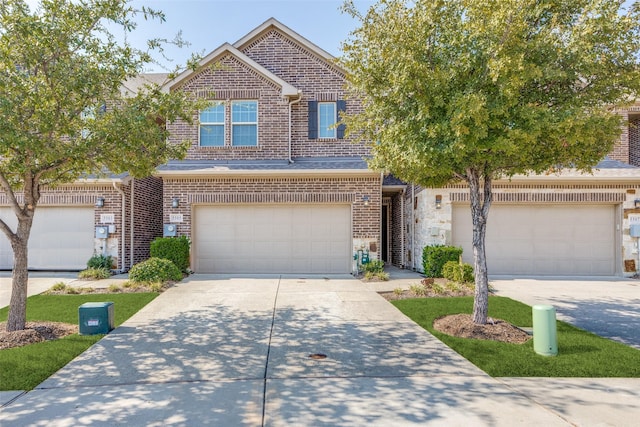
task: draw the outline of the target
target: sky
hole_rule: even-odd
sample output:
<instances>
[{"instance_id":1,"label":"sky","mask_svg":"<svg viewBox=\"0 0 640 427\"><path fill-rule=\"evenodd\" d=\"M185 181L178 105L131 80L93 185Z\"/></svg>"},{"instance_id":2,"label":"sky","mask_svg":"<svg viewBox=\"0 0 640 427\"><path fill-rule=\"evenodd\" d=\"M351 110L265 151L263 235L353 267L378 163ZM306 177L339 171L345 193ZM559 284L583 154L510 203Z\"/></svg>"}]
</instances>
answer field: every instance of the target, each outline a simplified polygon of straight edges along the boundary
<instances>
[{"instance_id":1,"label":"sky","mask_svg":"<svg viewBox=\"0 0 640 427\"><path fill-rule=\"evenodd\" d=\"M129 2L135 7L147 6L165 12L166 22L140 20L138 28L128 36L128 40L134 47L144 48L148 39L159 38L173 39L181 30L183 39L191 44L180 49L167 48L166 54L174 62L167 62L157 55L155 56L165 67L151 64L144 72L169 72L177 65L184 65L193 52L204 56L226 42L233 43L272 17L334 56L340 56L341 44L358 25L358 21L340 10L344 0L133 0ZM354 0L354 4L360 12L364 12L376 2L372 0ZM31 6L37 4L39 0L26 0ZM629 6L634 0L626 0L624 6Z\"/></svg>"},{"instance_id":2,"label":"sky","mask_svg":"<svg viewBox=\"0 0 640 427\"><path fill-rule=\"evenodd\" d=\"M135 6L147 6L164 11L167 20L161 23L156 21L142 21L134 33L128 36L128 42L137 47L142 47L148 38L161 37L171 39L181 30L183 39L192 44L179 50L169 48L168 55L177 64L184 64L193 52L204 55L214 50L225 42L234 43L248 33L270 18L276 19L332 55L339 56L341 44L357 26L358 22L349 15L340 11L343 0L153 0L135 0L131 2ZM364 11L376 2L372 1L354 1L359 10ZM160 67L153 66L146 72L165 72Z\"/></svg>"}]
</instances>

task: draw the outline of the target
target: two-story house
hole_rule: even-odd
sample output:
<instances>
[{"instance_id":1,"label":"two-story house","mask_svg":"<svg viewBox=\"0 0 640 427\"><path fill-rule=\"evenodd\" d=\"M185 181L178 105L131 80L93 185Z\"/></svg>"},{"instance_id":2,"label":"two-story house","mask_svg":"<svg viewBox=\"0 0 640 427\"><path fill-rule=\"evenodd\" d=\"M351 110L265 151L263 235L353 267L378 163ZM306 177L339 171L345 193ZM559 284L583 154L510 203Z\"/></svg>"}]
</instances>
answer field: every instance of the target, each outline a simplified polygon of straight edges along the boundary
<instances>
[{"instance_id":1,"label":"two-story house","mask_svg":"<svg viewBox=\"0 0 640 427\"><path fill-rule=\"evenodd\" d=\"M195 126L179 122L168 124L175 142L187 140L190 146L185 160L171 162L160 168L157 175L163 179L163 203L165 235L189 235L192 241L192 268L198 273L351 273L354 247L367 249L374 258L380 249L381 174L368 169L363 158L369 153L366 145L345 139L343 126L339 124L340 112L358 108L358 104L346 101L344 72L335 65L332 56L274 19L270 19L233 44L224 44L205 57L196 71L186 71L171 82L169 90L181 90L211 101L211 106L195 117Z\"/></svg>"}]
</instances>

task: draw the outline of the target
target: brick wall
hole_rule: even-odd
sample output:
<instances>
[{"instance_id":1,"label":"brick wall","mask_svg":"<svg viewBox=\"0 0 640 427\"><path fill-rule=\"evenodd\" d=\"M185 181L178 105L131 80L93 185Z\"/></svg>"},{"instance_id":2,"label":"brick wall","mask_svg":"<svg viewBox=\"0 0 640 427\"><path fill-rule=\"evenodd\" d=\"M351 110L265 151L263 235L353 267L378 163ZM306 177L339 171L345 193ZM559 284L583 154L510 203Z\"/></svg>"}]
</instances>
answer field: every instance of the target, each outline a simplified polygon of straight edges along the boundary
<instances>
[{"instance_id":1,"label":"brick wall","mask_svg":"<svg viewBox=\"0 0 640 427\"><path fill-rule=\"evenodd\" d=\"M127 266L131 265L131 254L133 254L133 265L142 261L150 257L150 244L157 237L161 237L163 232L163 214L162 210L163 192L163 183L160 178L152 177L141 179L136 179L132 182L134 194L133 197L133 251L131 251L131 238L127 243Z\"/></svg>"},{"instance_id":2,"label":"brick wall","mask_svg":"<svg viewBox=\"0 0 640 427\"><path fill-rule=\"evenodd\" d=\"M164 178L164 222L169 223L169 214L183 214L183 223L177 224L178 235L191 236L192 206L196 204L205 205L236 203L240 204L257 203L265 204L276 203L350 203L352 207L352 226L353 238L374 240L380 248L381 183L378 176L355 178L207 178L178 179ZM179 208L171 208L172 197L179 197ZM369 196L369 205L365 207L363 199L365 195Z\"/></svg>"},{"instance_id":3,"label":"brick wall","mask_svg":"<svg viewBox=\"0 0 640 427\"><path fill-rule=\"evenodd\" d=\"M222 56L215 66L204 69L183 84L180 88L205 99L228 101L238 99L258 100L258 147L232 147L229 136L230 117L226 116L226 138L225 147L199 147L197 116L192 126L180 121L168 125L172 142L189 141L188 160L226 160L287 159L289 154L289 109L288 100L281 97L281 88L247 66L232 55L228 54ZM308 101L334 101L344 98L344 74L334 66L276 31L269 31L244 48L243 53L276 75L302 91L302 100L291 107L292 127L292 157L343 157L368 155L369 151L367 146L349 139L344 140L332 139L321 140L308 138ZM347 103L347 113L356 112L360 106L350 99Z\"/></svg>"}]
</instances>

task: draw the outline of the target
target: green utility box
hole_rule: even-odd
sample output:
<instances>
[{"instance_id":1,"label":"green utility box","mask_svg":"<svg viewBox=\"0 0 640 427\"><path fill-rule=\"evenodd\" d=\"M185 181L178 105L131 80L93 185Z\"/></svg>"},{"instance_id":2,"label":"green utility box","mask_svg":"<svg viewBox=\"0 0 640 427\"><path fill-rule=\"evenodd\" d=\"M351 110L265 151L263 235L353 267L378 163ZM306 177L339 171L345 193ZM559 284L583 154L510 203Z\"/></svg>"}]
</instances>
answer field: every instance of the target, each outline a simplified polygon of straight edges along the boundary
<instances>
[{"instance_id":1,"label":"green utility box","mask_svg":"<svg viewBox=\"0 0 640 427\"><path fill-rule=\"evenodd\" d=\"M79 331L80 335L85 335L106 334L114 329L114 302L90 302L82 304L79 308Z\"/></svg>"},{"instance_id":2,"label":"green utility box","mask_svg":"<svg viewBox=\"0 0 640 427\"><path fill-rule=\"evenodd\" d=\"M533 324L533 331L534 351L540 355L549 356L554 356L558 354L556 316L556 312L554 307L549 305L534 305L532 308Z\"/></svg>"}]
</instances>

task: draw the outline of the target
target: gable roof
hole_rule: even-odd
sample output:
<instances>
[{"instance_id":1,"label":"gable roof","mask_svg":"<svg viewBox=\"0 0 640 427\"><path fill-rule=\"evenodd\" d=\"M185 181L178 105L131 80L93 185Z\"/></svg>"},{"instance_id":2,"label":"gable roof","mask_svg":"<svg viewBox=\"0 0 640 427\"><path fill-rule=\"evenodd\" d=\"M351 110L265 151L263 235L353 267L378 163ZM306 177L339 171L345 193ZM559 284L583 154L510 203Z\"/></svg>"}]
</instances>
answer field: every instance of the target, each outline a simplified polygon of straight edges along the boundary
<instances>
[{"instance_id":1,"label":"gable roof","mask_svg":"<svg viewBox=\"0 0 640 427\"><path fill-rule=\"evenodd\" d=\"M291 29L272 17L270 18L233 44L237 49L241 50L266 33L274 29L296 42L311 52L324 60L332 63L336 59L332 55Z\"/></svg>"},{"instance_id":2,"label":"gable roof","mask_svg":"<svg viewBox=\"0 0 640 427\"><path fill-rule=\"evenodd\" d=\"M187 81L190 78L196 75L206 67L211 65L223 56L229 54L235 57L244 64L256 72L277 85L281 88L281 93L283 97L291 97L299 95L299 90L262 66L244 54L235 47L228 43L225 43L203 58L198 64L196 70L189 69L181 73L174 79L167 83L165 86L172 89Z\"/></svg>"}]
</instances>

